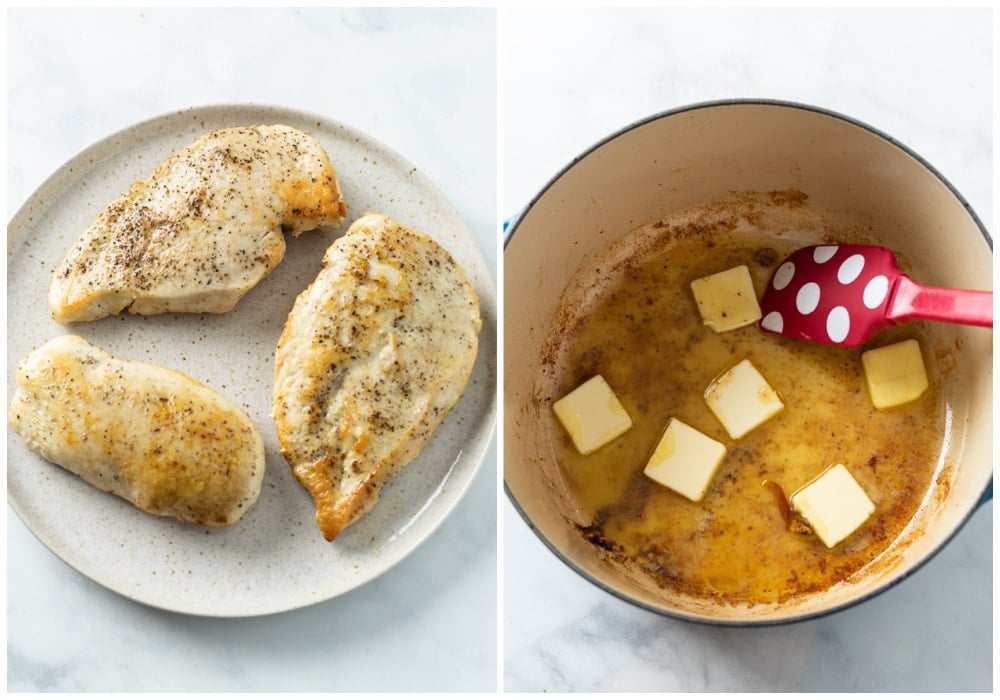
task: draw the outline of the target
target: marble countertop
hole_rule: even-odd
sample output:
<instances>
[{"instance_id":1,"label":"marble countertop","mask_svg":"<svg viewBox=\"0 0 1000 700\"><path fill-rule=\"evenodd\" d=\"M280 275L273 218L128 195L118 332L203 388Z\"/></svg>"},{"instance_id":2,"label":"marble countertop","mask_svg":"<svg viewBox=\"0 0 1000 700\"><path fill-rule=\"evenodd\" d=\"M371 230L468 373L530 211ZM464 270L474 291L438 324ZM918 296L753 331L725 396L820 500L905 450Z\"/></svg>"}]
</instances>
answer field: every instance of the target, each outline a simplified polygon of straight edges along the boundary
<instances>
[{"instance_id":1,"label":"marble countertop","mask_svg":"<svg viewBox=\"0 0 1000 700\"><path fill-rule=\"evenodd\" d=\"M965 196L988 230L992 230L992 16L989 10L940 10L670 9L539 11L513 9L501 10L503 85L503 209L510 218L574 157L608 135L644 117L691 103L730 98L769 98L808 103L849 115L894 136L930 162ZM528 528L505 497L503 509L503 678L506 691L990 691L993 684L993 503L984 504L942 552L910 578L865 604L821 619L771 629L731 629L684 623L641 610L604 593L559 562Z\"/></svg>"},{"instance_id":2,"label":"marble countertop","mask_svg":"<svg viewBox=\"0 0 1000 700\"><path fill-rule=\"evenodd\" d=\"M329 117L374 137L418 167L448 197L473 232L490 271L497 268L496 12L491 9L416 9L10 10L7 14L7 219L64 162L91 144L133 124L184 108L216 104L275 105ZM406 559L368 584L332 600L292 612L246 619L215 619L174 614L135 603L88 580L51 554L7 507L7 691L494 691L497 686L497 463L495 442L464 500L435 533Z\"/></svg>"},{"instance_id":3,"label":"marble countertop","mask_svg":"<svg viewBox=\"0 0 1000 700\"><path fill-rule=\"evenodd\" d=\"M497 172L503 216L512 216L570 159L611 132L650 114L705 100L753 96L806 102L848 114L891 134L932 163L964 196L992 231L992 17L988 10L741 10L395 9L203 10L12 10L8 12L8 217L66 160L97 140L134 123L184 107L223 103L275 104L325 115L371 134L416 164L450 198L473 231L492 270L497 267ZM326 603L268 617L224 620L173 614L134 603L91 582L53 556L7 508L7 690L12 691L458 691L473 693L561 691L989 691L993 680L992 503L985 504L937 557L902 584L857 608L815 621L759 630L706 627L659 617L604 594L554 559L498 490L495 448L462 503L434 535L402 563L365 586ZM500 593L498 587L496 512L502 516ZM498 171L497 138L502 135L502 166Z\"/></svg>"}]
</instances>

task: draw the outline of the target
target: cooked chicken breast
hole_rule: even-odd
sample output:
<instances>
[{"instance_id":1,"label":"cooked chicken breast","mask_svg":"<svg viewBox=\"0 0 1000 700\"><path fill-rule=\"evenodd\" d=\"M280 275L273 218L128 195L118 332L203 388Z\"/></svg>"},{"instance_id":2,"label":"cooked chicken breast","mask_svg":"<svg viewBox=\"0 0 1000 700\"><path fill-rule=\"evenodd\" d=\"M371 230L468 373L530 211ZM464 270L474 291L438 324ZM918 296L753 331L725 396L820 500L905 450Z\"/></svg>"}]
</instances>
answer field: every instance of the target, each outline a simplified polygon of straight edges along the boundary
<instances>
[{"instance_id":1,"label":"cooked chicken breast","mask_svg":"<svg viewBox=\"0 0 1000 700\"><path fill-rule=\"evenodd\" d=\"M75 335L56 338L29 354L18 366L15 390L9 409L9 422L29 448L101 489L120 496L143 510L200 525L220 526L233 524L258 498L265 467L264 445L257 427L240 408L213 390L180 373L165 368L116 358Z\"/></svg>"},{"instance_id":2,"label":"cooked chicken breast","mask_svg":"<svg viewBox=\"0 0 1000 700\"><path fill-rule=\"evenodd\" d=\"M136 182L128 191L106 208L76 242L54 273L49 290L49 303L54 319L64 323L95 320L128 309L133 313L150 315L167 312L227 312L280 262L285 253L284 231L295 236L305 230L339 225L346 213L335 173L323 148L314 138L298 130L281 125L222 129L205 135L162 162L147 180Z\"/></svg>"},{"instance_id":3,"label":"cooked chicken breast","mask_svg":"<svg viewBox=\"0 0 1000 700\"><path fill-rule=\"evenodd\" d=\"M454 258L433 240L378 214L366 214L326 251L323 268L313 283L297 298L277 346L273 412L281 450L296 476L312 495L317 507L316 521L329 541L373 506L384 483L416 455L461 396L475 362L480 326L479 299Z\"/></svg>"}]
</instances>

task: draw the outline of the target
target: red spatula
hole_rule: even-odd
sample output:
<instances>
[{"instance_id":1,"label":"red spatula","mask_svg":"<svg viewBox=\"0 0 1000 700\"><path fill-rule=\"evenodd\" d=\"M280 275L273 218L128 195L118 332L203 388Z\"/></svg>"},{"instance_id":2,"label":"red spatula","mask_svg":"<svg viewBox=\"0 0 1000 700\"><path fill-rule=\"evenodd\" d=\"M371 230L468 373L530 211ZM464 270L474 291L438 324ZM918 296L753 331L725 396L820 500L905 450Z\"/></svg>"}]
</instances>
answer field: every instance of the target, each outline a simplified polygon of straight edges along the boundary
<instances>
[{"instance_id":1,"label":"red spatula","mask_svg":"<svg viewBox=\"0 0 1000 700\"><path fill-rule=\"evenodd\" d=\"M992 327L992 292L920 286L898 269L894 254L888 248L866 245L824 245L798 249L778 266L763 295L759 325L762 330L790 337L851 347L865 342L886 327L917 319L924 319Z\"/></svg>"}]
</instances>

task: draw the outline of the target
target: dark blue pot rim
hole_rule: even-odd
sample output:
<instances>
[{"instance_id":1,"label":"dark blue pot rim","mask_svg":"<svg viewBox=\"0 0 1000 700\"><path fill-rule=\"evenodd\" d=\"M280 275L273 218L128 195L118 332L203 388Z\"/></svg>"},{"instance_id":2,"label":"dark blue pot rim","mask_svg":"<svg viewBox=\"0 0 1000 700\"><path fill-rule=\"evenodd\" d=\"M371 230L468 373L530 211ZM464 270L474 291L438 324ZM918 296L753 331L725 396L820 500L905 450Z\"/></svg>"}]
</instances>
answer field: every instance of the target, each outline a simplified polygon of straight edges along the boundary
<instances>
[{"instance_id":1,"label":"dark blue pot rim","mask_svg":"<svg viewBox=\"0 0 1000 700\"><path fill-rule=\"evenodd\" d=\"M726 100L699 102L654 114L626 126L594 144L559 171L531 200L523 210L504 223L504 250L516 234L520 220L550 188L578 163L604 145L637 128L664 118L702 109L738 105L760 105L802 110L837 119L865 130L887 142L909 155L949 189L975 223L992 253L992 238L970 204L950 182L926 160L907 146L880 130L856 119L828 109L802 103L770 99L739 98ZM690 622L727 627L762 627L783 625L817 619L858 605L894 587L914 574L937 555L961 530L980 507L992 500L993 481L991 477L976 503L949 534L921 560L873 591L841 604L811 613L782 619L741 621L700 617L662 609L636 600L608 586L582 569L564 555L531 521L511 491L505 478L504 483L505 494L528 527L557 558L583 578L604 591L630 604L660 615Z\"/></svg>"}]
</instances>

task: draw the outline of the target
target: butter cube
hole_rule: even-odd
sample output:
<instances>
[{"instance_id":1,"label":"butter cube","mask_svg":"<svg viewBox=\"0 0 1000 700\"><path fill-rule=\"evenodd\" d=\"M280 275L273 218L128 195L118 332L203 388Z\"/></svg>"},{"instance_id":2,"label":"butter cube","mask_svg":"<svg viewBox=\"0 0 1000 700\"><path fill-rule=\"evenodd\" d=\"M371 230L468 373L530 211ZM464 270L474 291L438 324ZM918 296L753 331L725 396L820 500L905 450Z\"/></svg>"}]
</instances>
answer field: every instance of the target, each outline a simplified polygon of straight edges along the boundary
<instances>
[{"instance_id":1,"label":"butter cube","mask_svg":"<svg viewBox=\"0 0 1000 700\"><path fill-rule=\"evenodd\" d=\"M761 312L748 267L744 265L695 280L690 285L704 324L716 332L723 332L736 329L753 323L761 318Z\"/></svg>"},{"instance_id":2,"label":"butter cube","mask_svg":"<svg viewBox=\"0 0 1000 700\"><path fill-rule=\"evenodd\" d=\"M790 501L793 508L811 525L815 532L828 548L832 548L860 527L875 510L874 504L844 465L838 464L830 467L817 477L792 495Z\"/></svg>"},{"instance_id":3,"label":"butter cube","mask_svg":"<svg viewBox=\"0 0 1000 700\"><path fill-rule=\"evenodd\" d=\"M782 410L784 405L776 393L749 360L745 359L717 377L705 391L704 398L709 407L723 425L733 439L738 439Z\"/></svg>"},{"instance_id":4,"label":"butter cube","mask_svg":"<svg viewBox=\"0 0 1000 700\"><path fill-rule=\"evenodd\" d=\"M621 435L632 427L631 419L606 381L601 375L596 375L553 404L553 410L568 433L578 451L584 455L588 455Z\"/></svg>"},{"instance_id":5,"label":"butter cube","mask_svg":"<svg viewBox=\"0 0 1000 700\"><path fill-rule=\"evenodd\" d=\"M889 408L907 403L916 399L928 388L928 380L919 343L914 338L897 343L867 351L862 354L862 362L871 399L875 408L880 409Z\"/></svg>"},{"instance_id":6,"label":"butter cube","mask_svg":"<svg viewBox=\"0 0 1000 700\"><path fill-rule=\"evenodd\" d=\"M644 470L646 476L693 501L699 501L704 495L711 480L726 454L726 446L675 418L671 418Z\"/></svg>"}]
</instances>

